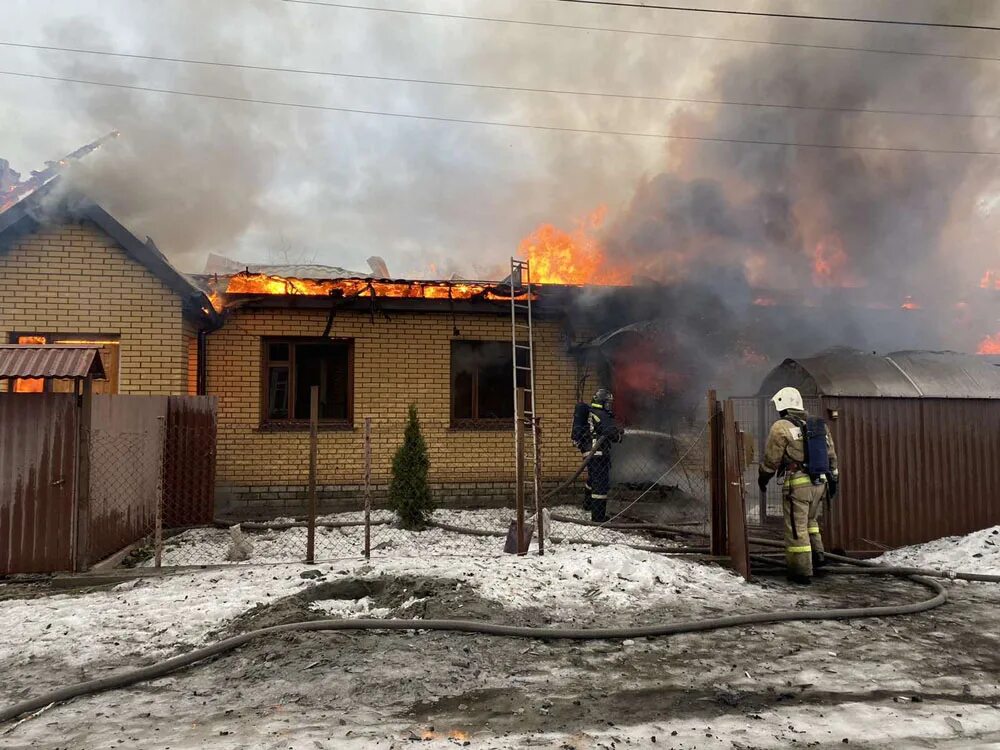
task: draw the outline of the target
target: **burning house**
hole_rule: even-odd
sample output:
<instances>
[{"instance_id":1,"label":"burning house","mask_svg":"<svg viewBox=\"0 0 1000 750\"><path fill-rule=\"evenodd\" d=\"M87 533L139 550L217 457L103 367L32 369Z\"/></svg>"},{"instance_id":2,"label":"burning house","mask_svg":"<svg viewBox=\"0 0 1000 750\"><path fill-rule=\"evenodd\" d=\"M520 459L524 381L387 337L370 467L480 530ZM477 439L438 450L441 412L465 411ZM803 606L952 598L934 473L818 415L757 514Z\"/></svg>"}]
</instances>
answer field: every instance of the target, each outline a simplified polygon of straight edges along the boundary
<instances>
[{"instance_id":1,"label":"burning house","mask_svg":"<svg viewBox=\"0 0 1000 750\"><path fill-rule=\"evenodd\" d=\"M355 499L362 474L361 425L373 419L373 482L384 487L409 403L417 404L429 445L434 489L441 502L503 503L511 495L514 460L510 432L513 418L511 300L527 292L502 281L391 279L385 262L372 257L370 274L321 265L252 266L213 254L201 275L179 274L150 239L140 240L95 203L58 185L62 170L112 137L113 133L24 179L3 165L3 209L0 213L0 327L5 343L80 343L100 345L109 379L98 388L111 393L206 394L218 397L218 504L239 516L293 514L301 509L308 477L309 389L320 387L319 494L330 510ZM614 387L619 415L627 425L675 436L694 435L703 421L705 388L713 386L723 393L746 392L788 354L817 352L844 342L884 351L977 346L982 354L996 353L996 340L962 321L982 323L996 318L998 282L991 270L958 301L898 292L877 276L868 284L836 233L823 236L801 257L766 237L749 247L739 224L753 224L754 212L734 212L705 180L687 183L662 175L642 186L626 211L605 228L605 211L597 211L568 233L546 224L523 240L517 253L530 261L538 285L533 290L537 414L542 418L545 480L555 482L575 470L580 458L568 437L573 404L602 384ZM650 480L677 452L658 448L641 476L619 476L622 482ZM785 268L781 283L764 284L766 266ZM29 391L54 386L19 380L1 387Z\"/></svg>"}]
</instances>

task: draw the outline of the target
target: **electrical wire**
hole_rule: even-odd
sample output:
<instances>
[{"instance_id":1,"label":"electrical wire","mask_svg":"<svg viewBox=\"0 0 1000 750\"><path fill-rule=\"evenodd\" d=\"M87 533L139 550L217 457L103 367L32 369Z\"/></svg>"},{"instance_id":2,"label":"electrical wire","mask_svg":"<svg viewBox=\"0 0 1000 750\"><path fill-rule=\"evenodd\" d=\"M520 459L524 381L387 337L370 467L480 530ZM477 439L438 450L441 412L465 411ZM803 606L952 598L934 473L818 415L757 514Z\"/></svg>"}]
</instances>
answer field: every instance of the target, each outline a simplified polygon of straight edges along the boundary
<instances>
[{"instance_id":1,"label":"electrical wire","mask_svg":"<svg viewBox=\"0 0 1000 750\"><path fill-rule=\"evenodd\" d=\"M394 112L293 102L197 92L138 85L87 80L68 77L0 70L0 75L78 84L223 101L259 104L279 107L355 114L432 122L485 126L523 130L666 140L674 140L726 144L805 148L811 149L977 156L1000 156L1000 151L981 151L958 149L932 149L912 147L873 146L856 144L828 144L787 141L680 135L676 134L545 125Z\"/></svg>"},{"instance_id":2,"label":"electrical wire","mask_svg":"<svg viewBox=\"0 0 1000 750\"><path fill-rule=\"evenodd\" d=\"M1000 27L936 22L912 21L897 19L879 19L873 18L828 16L711 8L700 8L684 6L664 5L644 2L640 4L621 0L550 0L556 2L595 6L606 6L647 10L662 10L706 14L746 16L768 18L793 19L834 22L923 27L971 30L1000 31Z\"/></svg>"},{"instance_id":3,"label":"electrical wire","mask_svg":"<svg viewBox=\"0 0 1000 750\"><path fill-rule=\"evenodd\" d=\"M740 37L717 36L574 24L523 20L440 12L380 7L323 0L281 0L286 3L304 5L329 7L341 9L468 21L581 31L593 31L605 33L638 35L652 37L675 38L729 43L868 53L873 54L898 55L986 61L1000 61L1000 56L987 56L964 54L925 52L839 45L749 39Z\"/></svg>"},{"instance_id":4,"label":"electrical wire","mask_svg":"<svg viewBox=\"0 0 1000 750\"><path fill-rule=\"evenodd\" d=\"M348 73L337 71L213 61L200 59L118 52L71 47L0 41L0 46L13 48L72 53L127 59L197 65L243 70L340 78L354 80L375 81L498 91L662 102L813 111L956 118L973 118L1000 119L999 114L973 113L958 113L934 111L858 108L696 98L675 97L553 88L547 88L401 77Z\"/></svg>"}]
</instances>

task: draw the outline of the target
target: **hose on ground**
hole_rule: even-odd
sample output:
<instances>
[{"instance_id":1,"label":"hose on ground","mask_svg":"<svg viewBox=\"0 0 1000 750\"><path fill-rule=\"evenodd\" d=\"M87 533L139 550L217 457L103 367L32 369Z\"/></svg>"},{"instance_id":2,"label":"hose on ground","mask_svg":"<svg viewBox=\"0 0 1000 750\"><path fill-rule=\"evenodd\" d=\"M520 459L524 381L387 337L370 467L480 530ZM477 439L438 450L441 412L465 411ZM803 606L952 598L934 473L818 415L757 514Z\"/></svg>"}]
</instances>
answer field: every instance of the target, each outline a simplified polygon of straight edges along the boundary
<instances>
[{"instance_id":1,"label":"hose on ground","mask_svg":"<svg viewBox=\"0 0 1000 750\"><path fill-rule=\"evenodd\" d=\"M871 568L901 576L909 576L913 575L952 580L963 580L973 582L1000 583L1000 575L974 573L907 566L887 566L881 563L844 556L826 552L825 557L831 561L866 568ZM666 532L677 535L707 539L710 535L700 531L662 524L642 524L624 523L605 528L632 529L650 532ZM784 551L785 545L781 540L753 537L749 537L747 542L751 545L767 547ZM561 515L551 514L552 520L589 526L601 526L597 523ZM453 527L453 531L460 531L459 527ZM669 551L669 547L662 550Z\"/></svg>"},{"instance_id":2,"label":"hose on ground","mask_svg":"<svg viewBox=\"0 0 1000 750\"><path fill-rule=\"evenodd\" d=\"M934 592L934 597L909 604L851 608L784 610L634 627L582 629L576 628L549 628L514 626L462 620L413 620L335 619L290 623L252 631L140 668L64 687L18 703L0 710L0 723L75 698L116 689L159 678L183 668L236 649L257 638L293 632L344 631L439 631L542 640L615 640L667 636L751 625L783 622L852 619L894 616L920 613L942 605L947 601L947 593L940 582L912 575L910 579ZM863 569L855 572L883 573L887 571Z\"/></svg>"}]
</instances>

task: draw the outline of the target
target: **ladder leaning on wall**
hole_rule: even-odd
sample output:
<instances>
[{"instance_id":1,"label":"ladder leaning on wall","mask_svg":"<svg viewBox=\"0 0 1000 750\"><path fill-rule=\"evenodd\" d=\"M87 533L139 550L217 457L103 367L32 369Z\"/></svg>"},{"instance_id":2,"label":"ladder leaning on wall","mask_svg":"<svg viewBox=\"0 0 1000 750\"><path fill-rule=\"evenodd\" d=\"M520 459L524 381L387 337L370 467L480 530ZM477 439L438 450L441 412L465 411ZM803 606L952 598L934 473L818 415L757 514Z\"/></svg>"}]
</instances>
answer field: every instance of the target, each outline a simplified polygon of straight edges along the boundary
<instances>
[{"instance_id":1,"label":"ladder leaning on wall","mask_svg":"<svg viewBox=\"0 0 1000 750\"><path fill-rule=\"evenodd\" d=\"M511 258L510 290L511 306L513 373L512 383L515 408L515 486L519 489L517 496L523 500L518 506L517 528L519 534L524 527L523 497L525 488L530 486L535 508L539 550L540 555L544 553L543 525L541 510L541 494L539 428L536 410L536 386L534 372L534 352L532 307L533 295L529 261ZM529 454L532 468L529 480L525 475L524 466L524 453ZM530 430L530 445L524 445L523 434ZM523 394L523 401L518 405L519 392ZM522 553L528 551L523 548L518 551Z\"/></svg>"}]
</instances>

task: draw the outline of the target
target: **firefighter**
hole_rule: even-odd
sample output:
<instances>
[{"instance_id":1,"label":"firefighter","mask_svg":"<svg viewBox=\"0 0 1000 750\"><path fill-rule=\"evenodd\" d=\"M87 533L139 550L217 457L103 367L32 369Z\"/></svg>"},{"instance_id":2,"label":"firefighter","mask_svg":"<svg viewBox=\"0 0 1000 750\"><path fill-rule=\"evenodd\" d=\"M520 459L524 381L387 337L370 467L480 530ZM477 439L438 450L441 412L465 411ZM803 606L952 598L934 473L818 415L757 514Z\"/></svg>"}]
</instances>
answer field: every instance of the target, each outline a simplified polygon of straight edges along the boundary
<instances>
[{"instance_id":1,"label":"firefighter","mask_svg":"<svg viewBox=\"0 0 1000 750\"><path fill-rule=\"evenodd\" d=\"M613 414L613 396L607 388L599 388L592 400L587 414L588 436L587 452L589 452L600 439L605 439L590 458L587 468L587 481L586 485L592 522L607 522L607 499L610 492L612 463L611 444L621 442L623 433L615 421Z\"/></svg>"},{"instance_id":2,"label":"firefighter","mask_svg":"<svg viewBox=\"0 0 1000 750\"><path fill-rule=\"evenodd\" d=\"M797 389L788 387L778 391L772 399L780 418L772 425L759 469L758 484L762 493L766 493L768 482L776 475L784 478L782 492L786 553L789 580L798 584L810 584L814 570L825 565L824 549L819 524L819 516L824 498L835 496L839 479L837 458L832 437L824 421L816 417L809 417L804 408L801 394Z\"/></svg>"}]
</instances>

